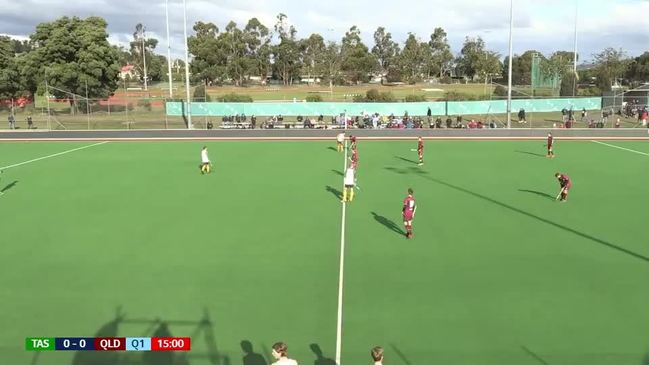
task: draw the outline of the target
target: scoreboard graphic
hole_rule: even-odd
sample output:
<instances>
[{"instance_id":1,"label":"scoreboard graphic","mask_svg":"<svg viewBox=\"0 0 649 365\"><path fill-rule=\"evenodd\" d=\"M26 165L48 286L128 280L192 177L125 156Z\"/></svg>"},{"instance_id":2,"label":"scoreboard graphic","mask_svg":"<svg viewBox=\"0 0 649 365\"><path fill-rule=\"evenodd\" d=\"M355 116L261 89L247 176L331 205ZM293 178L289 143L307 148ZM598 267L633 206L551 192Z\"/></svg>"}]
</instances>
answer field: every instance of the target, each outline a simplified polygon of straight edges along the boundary
<instances>
[{"instance_id":1,"label":"scoreboard graphic","mask_svg":"<svg viewBox=\"0 0 649 365\"><path fill-rule=\"evenodd\" d=\"M104 338L92 337L29 337L25 339L25 347L27 351L138 351L142 352L157 351L190 351L191 347L191 339L188 337L108 337Z\"/></svg>"}]
</instances>

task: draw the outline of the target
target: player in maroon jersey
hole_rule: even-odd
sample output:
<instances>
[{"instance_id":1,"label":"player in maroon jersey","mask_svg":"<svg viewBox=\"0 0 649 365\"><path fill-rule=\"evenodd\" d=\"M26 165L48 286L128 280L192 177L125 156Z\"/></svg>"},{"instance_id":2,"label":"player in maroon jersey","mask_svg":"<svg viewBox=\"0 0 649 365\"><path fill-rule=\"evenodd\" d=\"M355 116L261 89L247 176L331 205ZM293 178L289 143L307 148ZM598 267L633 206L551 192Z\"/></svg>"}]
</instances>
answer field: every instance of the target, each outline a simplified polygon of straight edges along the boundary
<instances>
[{"instance_id":1,"label":"player in maroon jersey","mask_svg":"<svg viewBox=\"0 0 649 365\"><path fill-rule=\"evenodd\" d=\"M357 144L356 137L352 135L350 135L351 149L354 150L357 148Z\"/></svg>"},{"instance_id":2,"label":"player in maroon jersey","mask_svg":"<svg viewBox=\"0 0 649 365\"><path fill-rule=\"evenodd\" d=\"M572 187L572 183L568 175L557 172L555 176L558 180L560 184L561 190L557 198L558 199L560 198L561 203L562 202L566 202L570 188Z\"/></svg>"},{"instance_id":3,"label":"player in maroon jersey","mask_svg":"<svg viewBox=\"0 0 649 365\"><path fill-rule=\"evenodd\" d=\"M423 139L424 138L420 137L418 139L418 145L417 149L419 160L419 166L421 166L425 163L423 162L424 146Z\"/></svg>"},{"instance_id":4,"label":"player in maroon jersey","mask_svg":"<svg viewBox=\"0 0 649 365\"><path fill-rule=\"evenodd\" d=\"M554 158L553 145L553 143L554 139L552 134L550 133L548 133L547 142L547 157L550 158Z\"/></svg>"},{"instance_id":5,"label":"player in maroon jersey","mask_svg":"<svg viewBox=\"0 0 649 365\"><path fill-rule=\"evenodd\" d=\"M352 151L352 154L350 158L351 163L351 167L355 170L357 170L358 162L358 151L355 147Z\"/></svg>"},{"instance_id":6,"label":"player in maroon jersey","mask_svg":"<svg viewBox=\"0 0 649 365\"><path fill-rule=\"evenodd\" d=\"M404 199L402 211L404 223L406 230L406 238L411 239L413 236L412 220L414 219L416 208L415 200L413 196L413 189L409 187L407 197Z\"/></svg>"}]
</instances>

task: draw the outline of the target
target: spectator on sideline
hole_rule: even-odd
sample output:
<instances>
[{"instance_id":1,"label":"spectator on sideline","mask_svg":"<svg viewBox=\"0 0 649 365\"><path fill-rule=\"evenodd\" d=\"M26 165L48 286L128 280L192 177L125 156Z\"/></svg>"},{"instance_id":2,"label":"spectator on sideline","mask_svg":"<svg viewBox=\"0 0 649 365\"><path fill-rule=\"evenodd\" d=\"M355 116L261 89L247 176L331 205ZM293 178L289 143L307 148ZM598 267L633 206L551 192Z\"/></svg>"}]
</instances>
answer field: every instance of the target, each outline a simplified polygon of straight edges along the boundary
<instances>
[{"instance_id":1,"label":"spectator on sideline","mask_svg":"<svg viewBox=\"0 0 649 365\"><path fill-rule=\"evenodd\" d=\"M28 129L32 129L33 127L33 121L32 116L28 116L27 119L27 121Z\"/></svg>"},{"instance_id":2,"label":"spectator on sideline","mask_svg":"<svg viewBox=\"0 0 649 365\"><path fill-rule=\"evenodd\" d=\"M288 358L287 351L287 345L282 342L276 342L272 347L272 355L277 361L271 365L298 365L297 361L293 359Z\"/></svg>"},{"instance_id":3,"label":"spectator on sideline","mask_svg":"<svg viewBox=\"0 0 649 365\"><path fill-rule=\"evenodd\" d=\"M377 346L373 348L372 348L370 353L375 365L382 365L382 363L384 356L384 350L381 346Z\"/></svg>"},{"instance_id":4,"label":"spectator on sideline","mask_svg":"<svg viewBox=\"0 0 649 365\"><path fill-rule=\"evenodd\" d=\"M525 109L521 108L518 113L518 119L519 119L518 123L526 123L526 113Z\"/></svg>"},{"instance_id":5,"label":"spectator on sideline","mask_svg":"<svg viewBox=\"0 0 649 365\"><path fill-rule=\"evenodd\" d=\"M15 118L13 114L9 114L8 118L9 128L10 129L15 129Z\"/></svg>"}]
</instances>

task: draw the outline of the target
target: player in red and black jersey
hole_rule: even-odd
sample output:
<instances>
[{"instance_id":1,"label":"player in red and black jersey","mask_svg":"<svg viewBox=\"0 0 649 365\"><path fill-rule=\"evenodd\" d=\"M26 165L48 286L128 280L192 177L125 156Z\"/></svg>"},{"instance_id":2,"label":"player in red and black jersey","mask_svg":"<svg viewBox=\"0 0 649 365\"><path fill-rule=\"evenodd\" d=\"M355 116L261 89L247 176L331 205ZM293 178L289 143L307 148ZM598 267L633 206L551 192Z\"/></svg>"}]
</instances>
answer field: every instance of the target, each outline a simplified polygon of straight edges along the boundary
<instances>
[{"instance_id":1,"label":"player in red and black jersey","mask_svg":"<svg viewBox=\"0 0 649 365\"><path fill-rule=\"evenodd\" d=\"M413 236L413 232L412 221L414 218L416 210L416 205L415 200L413 196L413 189L409 188L407 197L404 199L402 211L403 219L406 230L406 238L411 239Z\"/></svg>"},{"instance_id":2,"label":"player in red and black jersey","mask_svg":"<svg viewBox=\"0 0 649 365\"><path fill-rule=\"evenodd\" d=\"M421 166L424 164L423 160L424 150L424 146L423 139L424 138L420 137L418 139L418 145L417 149L419 160L419 166Z\"/></svg>"},{"instance_id":3,"label":"player in red and black jersey","mask_svg":"<svg viewBox=\"0 0 649 365\"><path fill-rule=\"evenodd\" d=\"M547 142L547 157L550 158L554 158L553 146L554 140L553 135L550 133L548 133Z\"/></svg>"},{"instance_id":4,"label":"player in red and black jersey","mask_svg":"<svg viewBox=\"0 0 649 365\"><path fill-rule=\"evenodd\" d=\"M561 189L561 190L557 198L558 200L559 198L561 202L566 202L567 200L569 191L572 186L572 183L569 176L568 175L557 172L554 176L558 179Z\"/></svg>"},{"instance_id":5,"label":"player in red and black jersey","mask_svg":"<svg viewBox=\"0 0 649 365\"><path fill-rule=\"evenodd\" d=\"M356 137L352 135L350 135L350 144L351 142L350 148L353 150L357 149L357 144Z\"/></svg>"},{"instance_id":6,"label":"player in red and black jersey","mask_svg":"<svg viewBox=\"0 0 649 365\"><path fill-rule=\"evenodd\" d=\"M352 154L350 158L352 168L357 171L358 163L358 152L357 148L353 148L355 149L352 149Z\"/></svg>"}]
</instances>

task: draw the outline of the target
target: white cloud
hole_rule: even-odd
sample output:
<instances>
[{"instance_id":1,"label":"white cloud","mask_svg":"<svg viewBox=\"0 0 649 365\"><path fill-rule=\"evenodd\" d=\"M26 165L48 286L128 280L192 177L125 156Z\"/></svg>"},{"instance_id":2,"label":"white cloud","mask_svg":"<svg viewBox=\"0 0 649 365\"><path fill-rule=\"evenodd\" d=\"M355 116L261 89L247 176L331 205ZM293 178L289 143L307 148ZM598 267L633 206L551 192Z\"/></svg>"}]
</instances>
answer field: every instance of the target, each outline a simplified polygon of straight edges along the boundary
<instances>
[{"instance_id":1,"label":"white cloud","mask_svg":"<svg viewBox=\"0 0 649 365\"><path fill-rule=\"evenodd\" d=\"M363 40L371 48L373 31L379 26L385 26L397 41L404 42L408 32L416 33L421 39L427 39L434 28L440 26L446 30L454 52L460 49L465 36L482 36L489 47L503 54L507 54L509 25L509 0L476 1L472 0L411 0L388 5L376 0L301 0L187 0L188 32L196 21L214 22L222 30L230 19L242 27L253 16L272 29L278 13L285 13L298 31L298 36L305 37L316 31L328 40L340 40L353 24L361 28ZM0 0L0 32L21 36L29 35L38 23L51 20L64 15L90 16L95 15L104 17L108 22L111 42L127 45L136 23L141 22L147 26L149 35L157 37L160 41L159 52L165 52L166 46L165 11L164 0L93 0L75 1L53 0ZM649 1L637 0L581 0L580 4L579 37L579 52L586 57L606 47L624 48L631 55L636 55L648 49L644 40L649 34L649 22L640 18L640 14L649 14ZM514 49L517 54L529 49L536 49L545 53L555 50L571 50L573 45L574 0L515 0L515 18ZM173 55L179 56L183 53L182 22L183 9L181 0L170 0L170 16ZM39 9L29 13L24 9Z\"/></svg>"}]
</instances>

